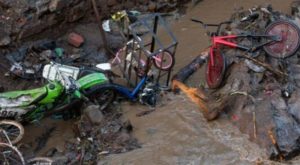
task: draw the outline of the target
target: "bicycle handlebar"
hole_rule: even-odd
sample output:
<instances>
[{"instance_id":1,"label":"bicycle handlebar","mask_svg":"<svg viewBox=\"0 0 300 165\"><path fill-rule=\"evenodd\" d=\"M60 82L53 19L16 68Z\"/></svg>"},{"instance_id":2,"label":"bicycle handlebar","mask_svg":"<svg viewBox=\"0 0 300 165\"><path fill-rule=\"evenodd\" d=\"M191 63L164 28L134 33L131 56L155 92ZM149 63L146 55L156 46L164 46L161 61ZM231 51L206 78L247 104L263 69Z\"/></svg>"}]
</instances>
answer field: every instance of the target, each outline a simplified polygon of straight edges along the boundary
<instances>
[{"instance_id":1,"label":"bicycle handlebar","mask_svg":"<svg viewBox=\"0 0 300 165\"><path fill-rule=\"evenodd\" d=\"M209 26L213 27L217 27L217 29L215 33L212 34L218 35L220 31L222 25L227 24L229 24L233 22L231 21L225 21L218 24L207 24L202 21L192 18L191 17L191 21L198 23L200 23L206 30L206 27L210 27ZM259 13L255 12L251 12L251 14L247 15L249 16L244 17L240 20L241 22L252 21L256 20L259 16Z\"/></svg>"},{"instance_id":2,"label":"bicycle handlebar","mask_svg":"<svg viewBox=\"0 0 300 165\"><path fill-rule=\"evenodd\" d=\"M225 21L218 24L207 24L199 20L192 18L191 21L198 23L199 23L205 28L209 26L213 27L217 27L217 29L215 33L213 33L218 35L220 31L221 26L223 25L233 23L230 21Z\"/></svg>"}]
</instances>

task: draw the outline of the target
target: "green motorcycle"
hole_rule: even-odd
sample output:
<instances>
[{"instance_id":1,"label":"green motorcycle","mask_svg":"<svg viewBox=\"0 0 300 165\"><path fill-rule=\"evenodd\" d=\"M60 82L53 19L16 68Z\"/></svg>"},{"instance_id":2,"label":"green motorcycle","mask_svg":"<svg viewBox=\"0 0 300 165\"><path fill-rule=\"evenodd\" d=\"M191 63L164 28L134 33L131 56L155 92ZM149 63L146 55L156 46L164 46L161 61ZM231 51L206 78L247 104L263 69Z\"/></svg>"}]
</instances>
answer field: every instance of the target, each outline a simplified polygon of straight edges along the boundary
<instances>
[{"instance_id":1,"label":"green motorcycle","mask_svg":"<svg viewBox=\"0 0 300 165\"><path fill-rule=\"evenodd\" d=\"M5 92L6 93L0 93L0 119L9 119L20 122L35 122L46 116L51 115L64 110L84 101L91 101L99 105L101 111L106 108L114 99L115 95L114 91L107 89L103 90L102 86L110 82L104 73L98 72L87 72L83 74L84 70L76 67L68 66L55 63L44 65L43 73L43 77L49 81L49 83L43 87L29 90ZM4 123L0 121L0 129L10 129L6 131L10 139L15 143L22 139L17 135L21 132L18 125ZM19 131L17 133L11 130Z\"/></svg>"}]
</instances>

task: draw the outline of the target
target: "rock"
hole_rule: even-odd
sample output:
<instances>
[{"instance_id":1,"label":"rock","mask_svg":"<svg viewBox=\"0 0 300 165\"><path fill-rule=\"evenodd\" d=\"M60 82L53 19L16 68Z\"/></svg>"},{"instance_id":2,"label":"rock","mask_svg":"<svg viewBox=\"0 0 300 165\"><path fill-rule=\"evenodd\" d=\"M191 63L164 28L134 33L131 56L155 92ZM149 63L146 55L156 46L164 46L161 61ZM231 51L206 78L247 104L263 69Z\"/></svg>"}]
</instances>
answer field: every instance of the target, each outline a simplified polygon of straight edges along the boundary
<instances>
[{"instance_id":1,"label":"rock","mask_svg":"<svg viewBox=\"0 0 300 165\"><path fill-rule=\"evenodd\" d=\"M10 36L6 35L6 36L0 38L0 46L6 46L10 44L11 43L11 39Z\"/></svg>"},{"instance_id":2,"label":"rock","mask_svg":"<svg viewBox=\"0 0 300 165\"><path fill-rule=\"evenodd\" d=\"M58 6L58 4L60 0L52 0L49 4L49 10L52 12L56 11L56 10Z\"/></svg>"},{"instance_id":3,"label":"rock","mask_svg":"<svg viewBox=\"0 0 300 165\"><path fill-rule=\"evenodd\" d=\"M85 115L91 123L98 125L99 124L104 120L104 116L100 110L99 111L99 106L97 105L91 105L89 106L84 109L84 113Z\"/></svg>"}]
</instances>

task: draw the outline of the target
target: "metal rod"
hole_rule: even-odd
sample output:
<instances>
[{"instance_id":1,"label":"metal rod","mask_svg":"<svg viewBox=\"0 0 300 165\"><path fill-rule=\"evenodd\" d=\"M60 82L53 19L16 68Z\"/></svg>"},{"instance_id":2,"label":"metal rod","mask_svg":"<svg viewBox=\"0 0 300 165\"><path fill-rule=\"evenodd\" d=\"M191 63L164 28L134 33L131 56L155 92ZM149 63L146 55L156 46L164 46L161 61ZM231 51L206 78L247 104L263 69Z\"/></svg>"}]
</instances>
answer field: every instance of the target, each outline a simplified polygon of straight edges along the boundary
<instances>
[{"instance_id":1,"label":"metal rod","mask_svg":"<svg viewBox=\"0 0 300 165\"><path fill-rule=\"evenodd\" d=\"M110 55L114 55L113 51L108 47L107 42L106 36L104 31L102 27L102 20L99 13L97 6L97 4L95 0L91 0L94 12L97 20L98 26L101 36L104 48L105 48L106 53Z\"/></svg>"}]
</instances>

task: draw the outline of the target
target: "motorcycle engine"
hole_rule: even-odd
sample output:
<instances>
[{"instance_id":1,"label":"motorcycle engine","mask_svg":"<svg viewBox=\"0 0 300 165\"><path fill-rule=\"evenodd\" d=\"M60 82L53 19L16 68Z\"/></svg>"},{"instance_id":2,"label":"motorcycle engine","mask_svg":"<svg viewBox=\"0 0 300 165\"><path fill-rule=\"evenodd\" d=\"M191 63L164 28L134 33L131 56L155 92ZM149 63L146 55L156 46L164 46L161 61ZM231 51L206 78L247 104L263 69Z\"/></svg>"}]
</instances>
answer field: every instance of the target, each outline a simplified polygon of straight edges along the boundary
<instances>
[{"instance_id":1,"label":"motorcycle engine","mask_svg":"<svg viewBox=\"0 0 300 165\"><path fill-rule=\"evenodd\" d=\"M152 83L148 83L139 95L139 99L140 103L151 106L151 107L155 107L156 106L157 98L159 95L160 90L158 86L159 85L156 85Z\"/></svg>"}]
</instances>

